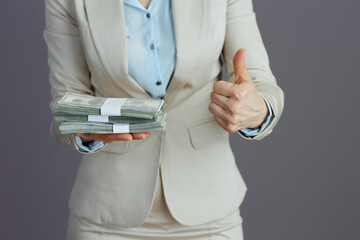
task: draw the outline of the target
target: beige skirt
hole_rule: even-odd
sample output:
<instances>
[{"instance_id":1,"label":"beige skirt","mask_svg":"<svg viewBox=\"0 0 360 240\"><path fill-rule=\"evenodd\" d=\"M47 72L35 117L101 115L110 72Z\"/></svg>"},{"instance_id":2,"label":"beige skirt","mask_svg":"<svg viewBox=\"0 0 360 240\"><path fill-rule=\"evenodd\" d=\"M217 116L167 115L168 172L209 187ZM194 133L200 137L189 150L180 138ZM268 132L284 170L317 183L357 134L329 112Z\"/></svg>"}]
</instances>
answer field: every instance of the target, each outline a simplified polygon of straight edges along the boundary
<instances>
[{"instance_id":1,"label":"beige skirt","mask_svg":"<svg viewBox=\"0 0 360 240\"><path fill-rule=\"evenodd\" d=\"M185 226L176 221L171 215L165 201L162 188L161 179L159 175L156 187L156 194L153 206L149 215L141 225L133 228L123 228L110 226L106 226L83 219L78 217L71 212L68 221L67 236L67 240L149 240L147 239L158 240L168 239L185 240L243 240L242 221L240 214L239 209L236 209L224 218L209 222L204 224L192 226Z\"/></svg>"}]
</instances>

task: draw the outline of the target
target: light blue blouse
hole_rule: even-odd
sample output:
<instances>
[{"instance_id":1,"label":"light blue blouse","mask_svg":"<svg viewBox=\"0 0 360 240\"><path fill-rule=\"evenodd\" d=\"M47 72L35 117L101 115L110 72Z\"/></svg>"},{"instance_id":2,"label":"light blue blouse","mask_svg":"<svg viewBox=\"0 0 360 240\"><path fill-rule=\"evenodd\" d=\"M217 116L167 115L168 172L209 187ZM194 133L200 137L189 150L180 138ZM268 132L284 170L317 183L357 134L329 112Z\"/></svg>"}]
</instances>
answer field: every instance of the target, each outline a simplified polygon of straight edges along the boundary
<instances>
[{"instance_id":1,"label":"light blue blouse","mask_svg":"<svg viewBox=\"0 0 360 240\"><path fill-rule=\"evenodd\" d=\"M175 40L173 28L171 4L169 0L152 0L147 10L136 0L124 0L124 10L126 29L128 56L128 69L129 75L137 81L141 87L149 93L152 98L156 99L160 99L164 96L168 85L175 68L176 60L176 53Z\"/></svg>"},{"instance_id":2,"label":"light blue blouse","mask_svg":"<svg viewBox=\"0 0 360 240\"><path fill-rule=\"evenodd\" d=\"M166 90L175 68L176 62L176 47L174 34L171 1L167 0L151 0L149 7L146 10L138 0L123 0L126 29L128 68L129 75L154 99L161 99L165 94ZM263 131L271 121L273 116L273 112L267 99L263 96L269 110L269 115L263 125L257 129L246 129L240 130L245 136L255 136ZM75 137L77 144L83 152L93 152L104 146L103 142L94 141L85 146L79 137Z\"/></svg>"}]
</instances>

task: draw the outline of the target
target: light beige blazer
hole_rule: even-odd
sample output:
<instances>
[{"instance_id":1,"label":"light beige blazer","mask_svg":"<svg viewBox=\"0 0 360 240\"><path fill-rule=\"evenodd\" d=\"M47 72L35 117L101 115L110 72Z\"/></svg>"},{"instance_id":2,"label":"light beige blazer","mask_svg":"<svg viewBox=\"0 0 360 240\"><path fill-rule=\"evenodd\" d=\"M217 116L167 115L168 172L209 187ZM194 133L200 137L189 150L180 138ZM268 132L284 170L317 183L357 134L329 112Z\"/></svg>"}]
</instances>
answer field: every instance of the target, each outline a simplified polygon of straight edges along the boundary
<instances>
[{"instance_id":1,"label":"light beige blazer","mask_svg":"<svg viewBox=\"0 0 360 240\"><path fill-rule=\"evenodd\" d=\"M70 209L77 215L98 223L126 227L133 227L142 223L150 211L154 197L154 189L158 172L161 171L165 198L172 215L181 223L188 225L200 224L220 218L240 206L246 191L246 186L236 166L234 157L230 147L228 133L218 126L208 108L213 84L220 79L222 66L219 55L223 52L229 81L235 82L232 60L236 51L241 48L247 49L246 63L249 72L259 92L269 100L273 109L275 118L267 129L253 139L260 140L270 133L281 115L284 100L282 90L278 87L269 67L268 57L261 38L253 11L251 0L172 0L176 45L177 51L175 71L164 98L163 112L167 112L167 121L166 132L154 133L146 140L126 142L121 141L108 144L98 152L83 155L69 202ZM50 70L50 81L53 100L51 104L68 91L100 96L151 98L128 73L126 41L122 0L46 0L46 25L44 35L48 48L48 62ZM52 121L51 134L66 147L78 150L73 135L63 135L59 133L58 123Z\"/></svg>"}]
</instances>

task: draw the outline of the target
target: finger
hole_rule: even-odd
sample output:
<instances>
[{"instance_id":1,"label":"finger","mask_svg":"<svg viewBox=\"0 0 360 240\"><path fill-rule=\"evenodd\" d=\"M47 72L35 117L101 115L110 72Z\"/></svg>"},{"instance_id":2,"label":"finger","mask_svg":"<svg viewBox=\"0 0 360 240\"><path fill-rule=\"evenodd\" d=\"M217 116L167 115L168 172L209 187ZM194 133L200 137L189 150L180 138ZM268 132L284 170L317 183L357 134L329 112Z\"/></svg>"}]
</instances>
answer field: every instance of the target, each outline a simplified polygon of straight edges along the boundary
<instances>
[{"instance_id":1,"label":"finger","mask_svg":"<svg viewBox=\"0 0 360 240\"><path fill-rule=\"evenodd\" d=\"M148 136L148 134L144 132L142 133L132 133L133 139L135 140L146 139Z\"/></svg>"},{"instance_id":2,"label":"finger","mask_svg":"<svg viewBox=\"0 0 360 240\"><path fill-rule=\"evenodd\" d=\"M103 141L101 140L96 140L101 137L96 138L96 137L92 135L94 134L86 133L75 133L74 135L83 138L81 139L86 139L94 141ZM95 138L97 139L94 139Z\"/></svg>"},{"instance_id":3,"label":"finger","mask_svg":"<svg viewBox=\"0 0 360 240\"><path fill-rule=\"evenodd\" d=\"M74 136L80 137L83 143L86 142L94 141L90 138L86 137L85 137L84 133L74 133Z\"/></svg>"},{"instance_id":4,"label":"finger","mask_svg":"<svg viewBox=\"0 0 360 240\"><path fill-rule=\"evenodd\" d=\"M232 133L236 131L236 130L231 128L221 117L214 116L214 120L218 123L218 125L226 131L230 133Z\"/></svg>"},{"instance_id":5,"label":"finger","mask_svg":"<svg viewBox=\"0 0 360 240\"><path fill-rule=\"evenodd\" d=\"M233 65L235 76L235 83L238 84L242 82L245 82L250 80L249 75L248 75L245 63L245 54L246 50L244 49L239 49L236 53L233 59Z\"/></svg>"},{"instance_id":6,"label":"finger","mask_svg":"<svg viewBox=\"0 0 360 240\"><path fill-rule=\"evenodd\" d=\"M211 102L209 106L209 110L214 116L219 117L223 119L227 119L231 117L229 113L225 109L213 102Z\"/></svg>"},{"instance_id":7,"label":"finger","mask_svg":"<svg viewBox=\"0 0 360 240\"><path fill-rule=\"evenodd\" d=\"M213 91L217 94L221 95L225 97L229 97L232 96L233 92L233 86L234 84L230 82L224 81L216 81L213 87Z\"/></svg>"},{"instance_id":8,"label":"finger","mask_svg":"<svg viewBox=\"0 0 360 240\"><path fill-rule=\"evenodd\" d=\"M214 92L212 92L210 96L211 101L215 103L225 109L229 110L228 106L229 104L230 98L226 97L225 97Z\"/></svg>"},{"instance_id":9,"label":"finger","mask_svg":"<svg viewBox=\"0 0 360 240\"><path fill-rule=\"evenodd\" d=\"M226 125L225 121L221 118L216 116L214 116L214 120L219 124L219 126L225 130Z\"/></svg>"},{"instance_id":10,"label":"finger","mask_svg":"<svg viewBox=\"0 0 360 240\"><path fill-rule=\"evenodd\" d=\"M128 133L110 134L95 134L87 133L82 136L95 140L93 141L103 141L107 143L114 141L129 141L133 139L132 135Z\"/></svg>"},{"instance_id":11,"label":"finger","mask_svg":"<svg viewBox=\"0 0 360 240\"><path fill-rule=\"evenodd\" d=\"M225 120L220 117L218 117L214 116L214 119L221 128L230 133L233 133L237 131L238 130L235 125L230 124L225 121L227 120Z\"/></svg>"},{"instance_id":12,"label":"finger","mask_svg":"<svg viewBox=\"0 0 360 240\"><path fill-rule=\"evenodd\" d=\"M117 134L106 134L107 140L112 141L129 141L133 140L133 138L131 134L129 133L119 133Z\"/></svg>"},{"instance_id":13,"label":"finger","mask_svg":"<svg viewBox=\"0 0 360 240\"><path fill-rule=\"evenodd\" d=\"M94 134L86 133L82 136L90 139L91 139L95 141L103 141L108 143L111 142L107 140L109 139L104 135L106 134Z\"/></svg>"}]
</instances>

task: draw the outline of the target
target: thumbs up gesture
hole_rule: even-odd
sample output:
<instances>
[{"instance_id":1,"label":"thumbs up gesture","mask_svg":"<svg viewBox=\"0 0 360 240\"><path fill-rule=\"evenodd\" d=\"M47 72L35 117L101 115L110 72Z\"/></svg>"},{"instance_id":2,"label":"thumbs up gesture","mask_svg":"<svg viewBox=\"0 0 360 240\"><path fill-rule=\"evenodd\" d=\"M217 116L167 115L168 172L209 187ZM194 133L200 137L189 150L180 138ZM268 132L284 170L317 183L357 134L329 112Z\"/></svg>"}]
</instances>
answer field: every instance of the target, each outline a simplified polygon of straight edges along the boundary
<instances>
[{"instance_id":1,"label":"thumbs up gesture","mask_svg":"<svg viewBox=\"0 0 360 240\"><path fill-rule=\"evenodd\" d=\"M245 128L259 128L268 116L268 110L265 101L258 92L247 71L245 63L245 49L241 49L236 52L233 60L233 64L235 75L235 83L224 81L217 81L213 87L213 91L210 96L211 102L209 105L209 110L214 116L215 121L226 131L232 133Z\"/></svg>"}]
</instances>

